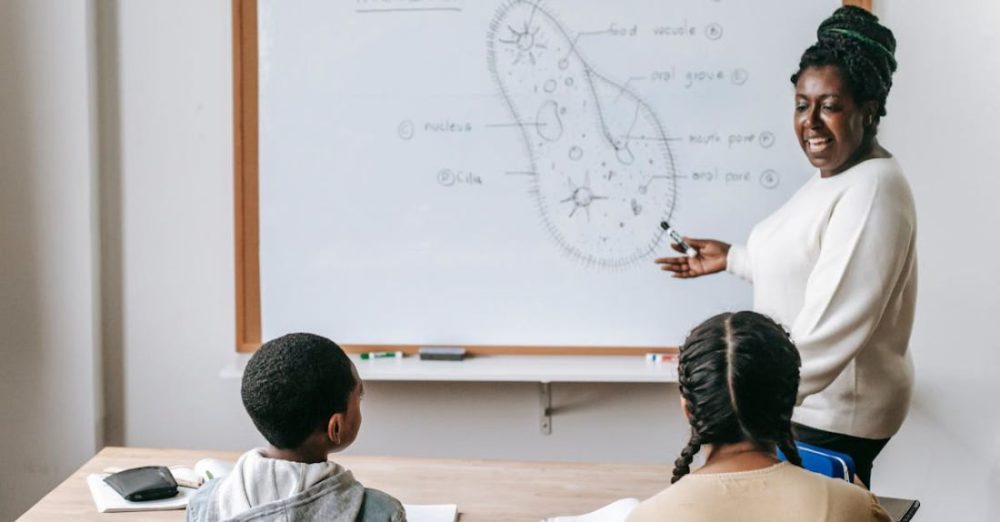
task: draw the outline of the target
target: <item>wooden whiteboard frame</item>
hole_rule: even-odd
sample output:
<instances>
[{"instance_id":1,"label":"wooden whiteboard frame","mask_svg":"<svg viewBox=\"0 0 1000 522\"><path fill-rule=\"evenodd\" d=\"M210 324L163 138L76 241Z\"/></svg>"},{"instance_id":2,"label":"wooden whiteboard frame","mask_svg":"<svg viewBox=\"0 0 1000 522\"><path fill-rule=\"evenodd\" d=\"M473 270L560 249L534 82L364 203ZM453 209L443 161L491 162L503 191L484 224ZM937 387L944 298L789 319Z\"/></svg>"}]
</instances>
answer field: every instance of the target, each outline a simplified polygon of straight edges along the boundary
<instances>
[{"instance_id":1,"label":"wooden whiteboard frame","mask_svg":"<svg viewBox=\"0 0 1000 522\"><path fill-rule=\"evenodd\" d=\"M234 169L236 340L236 352L255 352L261 344L261 303L260 299L259 230L258 53L257 0L232 0L233 69ZM514 355L632 355L650 353L677 353L677 347L594 347L572 346L479 346L464 346L473 355L497 354ZM419 349L419 345L350 345L342 347L349 352L375 351L391 349L413 354ZM843 5L855 5L871 11L873 0L844 0Z\"/></svg>"}]
</instances>

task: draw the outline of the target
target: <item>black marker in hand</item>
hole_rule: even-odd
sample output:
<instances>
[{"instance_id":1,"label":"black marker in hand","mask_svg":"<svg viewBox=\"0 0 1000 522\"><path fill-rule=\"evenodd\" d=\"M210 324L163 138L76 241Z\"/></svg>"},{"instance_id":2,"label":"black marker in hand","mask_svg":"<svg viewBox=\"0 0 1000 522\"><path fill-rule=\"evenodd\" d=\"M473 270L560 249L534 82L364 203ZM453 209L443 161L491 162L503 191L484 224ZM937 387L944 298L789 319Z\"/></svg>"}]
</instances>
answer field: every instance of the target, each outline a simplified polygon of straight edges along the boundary
<instances>
[{"instance_id":1,"label":"black marker in hand","mask_svg":"<svg viewBox=\"0 0 1000 522\"><path fill-rule=\"evenodd\" d=\"M692 258L698 256L698 251L684 241L683 242L682 236L672 229L667 221L661 221L660 226L675 242L683 248L687 256Z\"/></svg>"}]
</instances>

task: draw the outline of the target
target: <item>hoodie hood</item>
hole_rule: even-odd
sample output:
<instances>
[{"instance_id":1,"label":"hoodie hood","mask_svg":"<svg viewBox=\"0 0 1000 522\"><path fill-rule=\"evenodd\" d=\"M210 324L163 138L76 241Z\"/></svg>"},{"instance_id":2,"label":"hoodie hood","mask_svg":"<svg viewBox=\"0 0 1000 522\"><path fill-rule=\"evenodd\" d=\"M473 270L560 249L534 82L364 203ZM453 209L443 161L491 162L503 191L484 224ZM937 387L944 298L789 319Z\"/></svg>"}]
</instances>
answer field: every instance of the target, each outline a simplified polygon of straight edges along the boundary
<instances>
[{"instance_id":1,"label":"hoodie hood","mask_svg":"<svg viewBox=\"0 0 1000 522\"><path fill-rule=\"evenodd\" d=\"M350 471L335 463L329 462L308 464L264 457L262 449L254 449L242 455L228 475L207 485L211 500L202 506L210 511L206 520L309 520L318 518L339 522L352 522L356 520L364 500L365 490ZM191 510L189 506L188 520L199 519ZM289 519L289 512L296 515Z\"/></svg>"}]
</instances>

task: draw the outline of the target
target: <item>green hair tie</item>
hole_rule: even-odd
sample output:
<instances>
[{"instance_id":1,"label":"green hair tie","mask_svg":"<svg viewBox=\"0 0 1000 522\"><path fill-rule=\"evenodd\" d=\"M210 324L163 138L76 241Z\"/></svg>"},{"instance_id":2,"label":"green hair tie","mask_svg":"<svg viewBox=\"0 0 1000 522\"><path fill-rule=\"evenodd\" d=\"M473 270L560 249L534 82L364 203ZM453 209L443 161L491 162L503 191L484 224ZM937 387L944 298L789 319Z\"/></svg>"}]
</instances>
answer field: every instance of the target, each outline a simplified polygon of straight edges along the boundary
<instances>
[{"instance_id":1,"label":"green hair tie","mask_svg":"<svg viewBox=\"0 0 1000 522\"><path fill-rule=\"evenodd\" d=\"M826 32L832 32L839 33L869 45L881 51L894 63L895 63L893 52L880 43L862 34L852 30L834 27L826 29Z\"/></svg>"}]
</instances>

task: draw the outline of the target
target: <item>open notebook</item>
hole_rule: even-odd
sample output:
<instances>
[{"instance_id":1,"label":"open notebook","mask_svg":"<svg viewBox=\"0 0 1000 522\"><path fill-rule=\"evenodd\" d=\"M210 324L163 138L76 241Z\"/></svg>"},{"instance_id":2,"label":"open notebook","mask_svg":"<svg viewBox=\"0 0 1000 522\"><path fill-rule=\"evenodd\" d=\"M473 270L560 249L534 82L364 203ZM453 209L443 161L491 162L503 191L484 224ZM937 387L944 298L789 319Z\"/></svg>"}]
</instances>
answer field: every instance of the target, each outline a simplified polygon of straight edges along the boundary
<instances>
[{"instance_id":1,"label":"open notebook","mask_svg":"<svg viewBox=\"0 0 1000 522\"><path fill-rule=\"evenodd\" d=\"M641 502L635 498L623 498L596 510L585 514L572 516L559 516L546 519L541 522L624 522L633 509Z\"/></svg>"},{"instance_id":2,"label":"open notebook","mask_svg":"<svg viewBox=\"0 0 1000 522\"><path fill-rule=\"evenodd\" d=\"M137 502L127 501L110 486L103 481L108 474L89 474L86 480L98 512L105 513L136 511L157 511L181 509L185 509L190 497L197 489L186 487L178 487L178 494L174 497L158 500Z\"/></svg>"},{"instance_id":3,"label":"open notebook","mask_svg":"<svg viewBox=\"0 0 1000 522\"><path fill-rule=\"evenodd\" d=\"M404 504L404 508L406 512L406 517L408 522L455 522L458 516L457 505L453 504L431 505L418 505Z\"/></svg>"},{"instance_id":4,"label":"open notebook","mask_svg":"<svg viewBox=\"0 0 1000 522\"><path fill-rule=\"evenodd\" d=\"M634 498L624 498L592 512L580 515L551 517L541 522L624 522L631 512L640 502ZM902 499L887 497L879 497L879 502L886 510L895 522L909 522L921 504L917 500Z\"/></svg>"},{"instance_id":5,"label":"open notebook","mask_svg":"<svg viewBox=\"0 0 1000 522\"><path fill-rule=\"evenodd\" d=\"M216 459L201 459L194 468L178 467L170 467L171 472L178 483L178 495L171 498L152 501L134 502L126 500L102 480L109 474L118 470L105 470L109 473L92 474L87 477L87 484L98 512L103 513L138 511L159 511L185 509L191 496L196 492L198 487L205 481L224 476L232 469L233 463ZM458 513L456 504L430 505L416 505L404 504L408 522L456 522Z\"/></svg>"},{"instance_id":6,"label":"open notebook","mask_svg":"<svg viewBox=\"0 0 1000 522\"><path fill-rule=\"evenodd\" d=\"M193 469L185 467L171 467L170 471L178 484L178 493L175 497L151 501L134 502L126 500L110 486L104 482L104 477L121 469L107 469L105 473L89 475L86 480L98 512L103 513L137 511L156 511L180 509L186 508L190 497L204 481L227 474L232 470L233 463L216 459L202 459L196 463Z\"/></svg>"}]
</instances>

